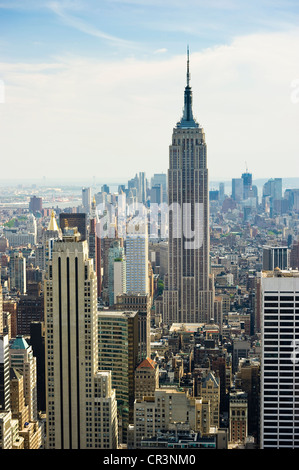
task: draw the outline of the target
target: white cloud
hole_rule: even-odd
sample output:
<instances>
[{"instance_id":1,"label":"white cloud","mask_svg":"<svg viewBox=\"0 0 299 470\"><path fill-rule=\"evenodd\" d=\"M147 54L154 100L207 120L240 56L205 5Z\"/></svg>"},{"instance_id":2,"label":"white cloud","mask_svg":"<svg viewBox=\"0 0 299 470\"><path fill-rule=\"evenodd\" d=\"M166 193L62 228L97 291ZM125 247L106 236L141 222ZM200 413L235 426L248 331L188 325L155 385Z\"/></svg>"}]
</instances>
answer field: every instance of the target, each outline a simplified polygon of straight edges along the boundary
<instances>
[{"instance_id":1,"label":"white cloud","mask_svg":"<svg viewBox=\"0 0 299 470\"><path fill-rule=\"evenodd\" d=\"M154 54L163 54L167 52L167 48L161 48L156 50L155 49Z\"/></svg>"},{"instance_id":2,"label":"white cloud","mask_svg":"<svg viewBox=\"0 0 299 470\"><path fill-rule=\"evenodd\" d=\"M168 148L171 141L172 129L181 116L185 81L185 55L162 59L163 55L157 60L145 61L130 59L114 62L102 62L81 57L61 57L51 64L0 64L2 77L5 84L6 100L0 107L1 154L7 162L15 162L10 170L17 176L44 175L46 167L48 176L90 177L94 175L103 178L118 177L125 180L137 171L145 170L149 177L154 172L166 171L168 167ZM192 52L190 60L194 112L206 133L210 179L238 177L245 168L245 161L255 177L293 176L297 169L299 142L299 104L292 101L292 83L299 78L299 66L297 62L299 35L295 33L260 34L237 38L229 45L216 47L200 52Z\"/></svg>"}]
</instances>

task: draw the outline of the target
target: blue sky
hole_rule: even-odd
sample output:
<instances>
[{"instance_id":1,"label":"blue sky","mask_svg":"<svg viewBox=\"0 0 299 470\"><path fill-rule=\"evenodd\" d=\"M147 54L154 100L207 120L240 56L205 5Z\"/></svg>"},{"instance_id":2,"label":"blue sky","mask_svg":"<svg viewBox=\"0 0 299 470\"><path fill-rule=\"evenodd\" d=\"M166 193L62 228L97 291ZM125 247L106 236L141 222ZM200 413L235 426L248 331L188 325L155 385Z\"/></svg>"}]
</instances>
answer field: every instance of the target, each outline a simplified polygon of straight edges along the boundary
<instances>
[{"instance_id":1,"label":"blue sky","mask_svg":"<svg viewBox=\"0 0 299 470\"><path fill-rule=\"evenodd\" d=\"M194 95L194 112L206 132L211 179L238 177L245 167L245 162L256 177L292 176L298 157L298 124L297 81L299 77L299 5L297 1L187 0L68 0L64 1L24 0L0 0L0 83L4 84L5 100L0 105L0 125L3 157L16 162L14 170L16 176L56 176L58 169L71 177L129 178L138 171L146 171L147 175L167 170L169 145L173 126L181 117L185 79L186 48L189 43L191 54L191 83ZM46 163L46 170L36 164L42 157Z\"/></svg>"}]
</instances>

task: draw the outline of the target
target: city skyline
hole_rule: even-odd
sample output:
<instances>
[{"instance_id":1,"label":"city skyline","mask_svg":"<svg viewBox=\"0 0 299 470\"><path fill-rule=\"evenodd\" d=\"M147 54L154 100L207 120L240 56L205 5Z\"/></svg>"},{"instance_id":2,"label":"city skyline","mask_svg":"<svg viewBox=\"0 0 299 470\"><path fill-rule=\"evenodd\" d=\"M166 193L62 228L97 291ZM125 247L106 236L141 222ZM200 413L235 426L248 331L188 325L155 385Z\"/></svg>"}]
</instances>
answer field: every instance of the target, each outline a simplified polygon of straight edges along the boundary
<instances>
[{"instance_id":1,"label":"city skyline","mask_svg":"<svg viewBox=\"0 0 299 470\"><path fill-rule=\"evenodd\" d=\"M202 0L100 0L0 0L0 130L3 167L0 177L0 449L105 450L102 464L194 464L203 461L199 449L299 449L299 192L298 157L299 68L296 62L299 39L299 9L294 0L252 0L211 0L206 6ZM126 452L127 457L118 457L114 452Z\"/></svg>"},{"instance_id":2,"label":"city skyline","mask_svg":"<svg viewBox=\"0 0 299 470\"><path fill-rule=\"evenodd\" d=\"M298 5L291 3L285 6L273 1L248 4L237 2L213 2L207 7L198 2L170 3L127 1L102 2L100 7L94 1L40 2L0 2L1 50L0 78L3 98L0 107L2 155L14 163L14 178L57 178L57 165L72 178L86 177L129 178L135 171L166 172L168 163L169 131L175 124L172 118L182 112L183 104L180 93L185 80L184 69L186 49L189 43L195 109L209 139L210 180L228 179L233 169L235 176L242 173L247 165L255 178L291 176L296 163L298 140L297 126L299 109L299 72L296 59L299 37L297 25Z\"/></svg>"}]
</instances>

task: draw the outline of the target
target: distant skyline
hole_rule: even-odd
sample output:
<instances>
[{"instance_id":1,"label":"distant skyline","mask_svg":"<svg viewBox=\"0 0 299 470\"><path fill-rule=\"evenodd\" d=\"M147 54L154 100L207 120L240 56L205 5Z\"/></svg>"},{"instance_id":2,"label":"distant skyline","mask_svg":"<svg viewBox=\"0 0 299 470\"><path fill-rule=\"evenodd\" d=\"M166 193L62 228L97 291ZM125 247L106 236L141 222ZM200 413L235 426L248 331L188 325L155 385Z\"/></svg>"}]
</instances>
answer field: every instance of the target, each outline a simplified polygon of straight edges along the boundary
<instances>
[{"instance_id":1,"label":"distant skyline","mask_svg":"<svg viewBox=\"0 0 299 470\"><path fill-rule=\"evenodd\" d=\"M182 115L184 89L186 81L186 49L189 44L193 108L196 119L204 128L207 143L209 176L212 181L229 180L234 177L240 177L247 167L254 179L298 176L299 127L299 6L297 1L274 1L213 0L206 3L199 0L100 0L67 0L63 1L29 0L0 0L0 127L2 168L1 179L20 179L65 178L127 181L138 171L145 171L149 178L153 173L167 172L169 147L173 128Z\"/></svg>"}]
</instances>

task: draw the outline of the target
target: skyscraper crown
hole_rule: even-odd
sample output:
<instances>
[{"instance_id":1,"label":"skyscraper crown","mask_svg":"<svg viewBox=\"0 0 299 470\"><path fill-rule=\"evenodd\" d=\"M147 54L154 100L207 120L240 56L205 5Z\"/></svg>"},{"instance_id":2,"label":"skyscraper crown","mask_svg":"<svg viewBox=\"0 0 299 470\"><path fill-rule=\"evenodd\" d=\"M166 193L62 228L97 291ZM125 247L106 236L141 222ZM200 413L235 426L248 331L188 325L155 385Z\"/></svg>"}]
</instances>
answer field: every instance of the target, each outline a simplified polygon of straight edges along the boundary
<instances>
[{"instance_id":1,"label":"skyscraper crown","mask_svg":"<svg viewBox=\"0 0 299 470\"><path fill-rule=\"evenodd\" d=\"M189 46L187 49L187 83L185 88L184 97L184 104L183 115L181 119L177 124L177 128L195 128L199 127L199 125L195 120L193 116L192 105L192 91L190 85L190 81L189 58Z\"/></svg>"}]
</instances>

